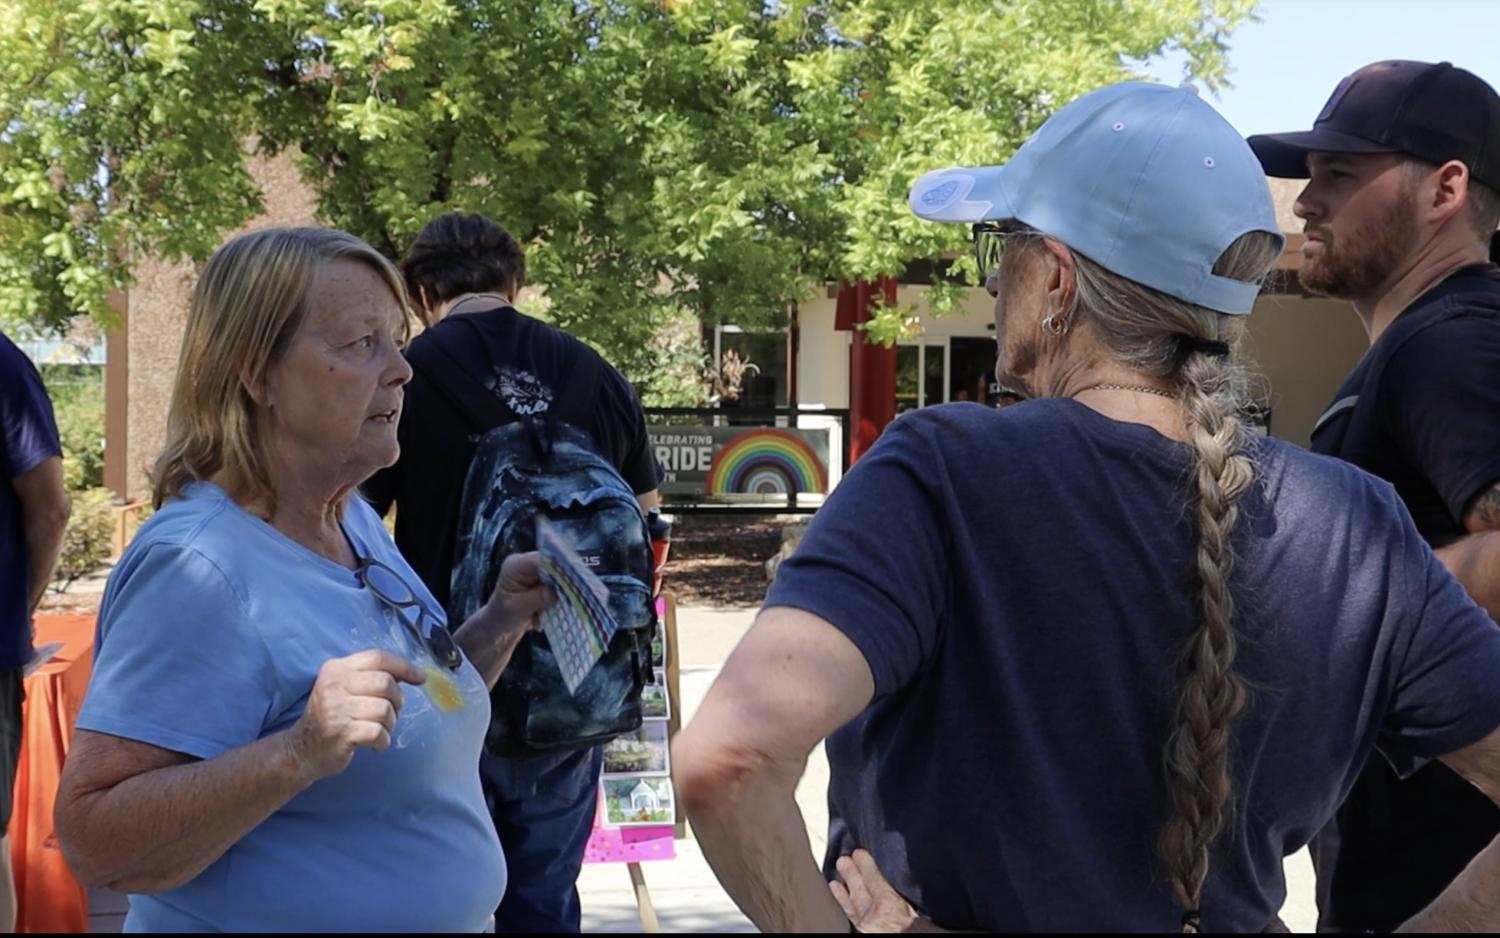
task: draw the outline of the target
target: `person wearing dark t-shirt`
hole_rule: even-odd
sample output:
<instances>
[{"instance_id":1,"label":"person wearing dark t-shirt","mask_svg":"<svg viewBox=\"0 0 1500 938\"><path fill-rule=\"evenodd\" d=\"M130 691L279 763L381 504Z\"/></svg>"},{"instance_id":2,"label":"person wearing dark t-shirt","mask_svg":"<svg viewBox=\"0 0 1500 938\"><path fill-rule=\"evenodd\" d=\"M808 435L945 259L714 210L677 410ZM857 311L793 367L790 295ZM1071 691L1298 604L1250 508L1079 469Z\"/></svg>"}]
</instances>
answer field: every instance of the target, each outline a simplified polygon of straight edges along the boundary
<instances>
[{"instance_id":1,"label":"person wearing dark t-shirt","mask_svg":"<svg viewBox=\"0 0 1500 938\"><path fill-rule=\"evenodd\" d=\"M1352 463L1392 483L1420 534L1479 604L1500 617L1500 270L1489 259L1490 242L1500 219L1500 98L1482 79L1448 64L1390 61L1364 67L1340 83L1310 132L1256 136L1248 141L1270 175L1310 180L1293 207L1307 228L1299 280L1309 291L1353 302L1372 344L1314 427L1311 449ZM1373 759L1328 828L1312 842L1321 931L1389 931L1426 906L1500 830L1500 809L1446 767L1433 764L1403 782L1385 765Z\"/></svg>"},{"instance_id":2,"label":"person wearing dark t-shirt","mask_svg":"<svg viewBox=\"0 0 1500 938\"><path fill-rule=\"evenodd\" d=\"M61 465L61 444L50 400L36 367L7 336L0 332L0 468L4 468L4 483L0 485L0 931L14 931L16 911L8 841L5 835L12 811L12 790L20 753L24 666L33 656L31 619L50 581L60 552L69 512Z\"/></svg>"},{"instance_id":3,"label":"person wearing dark t-shirt","mask_svg":"<svg viewBox=\"0 0 1500 938\"><path fill-rule=\"evenodd\" d=\"M432 369L455 367L447 355L459 354L466 373L484 377L484 386L475 382L471 393L497 395L516 416L542 415L558 402L567 381L586 357L598 360L599 386L585 426L600 454L613 464L646 510L659 505L657 465L647 437L644 414L631 385L584 343L553 327L523 314L512 305L524 281L524 256L518 242L497 223L477 214L448 213L433 220L419 234L402 266L412 297L419 302L429 329L412 342L406 354L415 374L407 387L398 430L401 458L367 482L362 491L381 515L396 505L395 543L440 603L448 604L462 493L474 445L474 429L431 380ZM507 860L510 882L495 918L498 932L578 932L581 913L575 886L593 821L603 750L598 746L549 756L513 760L486 753L481 758L481 776ZM495 408L467 407L469 413L487 413Z\"/></svg>"},{"instance_id":4,"label":"person wearing dark t-shirt","mask_svg":"<svg viewBox=\"0 0 1500 938\"><path fill-rule=\"evenodd\" d=\"M707 857L733 898L763 930L825 931L938 928L1004 931L1258 931L1274 925L1286 893L1282 862L1324 824L1372 751L1407 773L1440 756L1500 795L1500 634L1432 555L1388 485L1348 465L1260 436L1250 429L1235 341L1283 244L1264 175L1241 136L1188 89L1131 82L1089 93L1056 112L1004 166L937 170L919 178L908 197L913 212L930 220L973 223L977 258L995 302L1000 371L1029 398L1002 410L950 403L902 417L841 481L779 572L763 610L676 741L673 764L679 795ZM1500 927L1498 842L1415 925ZM793 793L809 751L827 736L831 826L823 871L812 857Z\"/></svg>"}]
</instances>

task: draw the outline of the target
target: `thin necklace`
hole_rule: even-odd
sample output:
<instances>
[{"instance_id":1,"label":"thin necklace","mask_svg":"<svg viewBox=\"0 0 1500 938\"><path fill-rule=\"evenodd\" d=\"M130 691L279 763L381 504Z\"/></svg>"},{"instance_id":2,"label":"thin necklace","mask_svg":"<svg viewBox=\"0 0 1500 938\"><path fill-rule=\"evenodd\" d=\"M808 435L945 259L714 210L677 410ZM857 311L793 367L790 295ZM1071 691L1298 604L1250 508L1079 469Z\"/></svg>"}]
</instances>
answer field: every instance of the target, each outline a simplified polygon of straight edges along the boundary
<instances>
[{"instance_id":1,"label":"thin necklace","mask_svg":"<svg viewBox=\"0 0 1500 938\"><path fill-rule=\"evenodd\" d=\"M1176 400L1177 396L1171 392L1162 389L1144 386L1113 384L1107 382L1090 386L1076 392L1071 396L1075 397L1088 391L1097 390L1117 390L1151 394L1169 399Z\"/></svg>"}]
</instances>

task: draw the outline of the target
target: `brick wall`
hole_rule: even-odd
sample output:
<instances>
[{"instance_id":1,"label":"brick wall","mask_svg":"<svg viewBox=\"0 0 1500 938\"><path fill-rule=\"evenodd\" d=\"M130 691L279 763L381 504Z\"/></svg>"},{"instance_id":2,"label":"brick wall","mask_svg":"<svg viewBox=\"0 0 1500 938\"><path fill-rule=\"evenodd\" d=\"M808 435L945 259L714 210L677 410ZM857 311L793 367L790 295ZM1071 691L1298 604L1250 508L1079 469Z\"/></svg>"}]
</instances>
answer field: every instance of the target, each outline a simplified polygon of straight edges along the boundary
<instances>
[{"instance_id":1,"label":"brick wall","mask_svg":"<svg viewBox=\"0 0 1500 938\"><path fill-rule=\"evenodd\" d=\"M117 493L128 499L149 498L150 484L146 474L164 444L166 420L184 326L196 270L191 263L173 263L147 258L135 266L136 283L127 291L125 333L127 375L124 382L126 434L120 455L124 468L110 478L123 480L124 491ZM316 199L311 189L302 182L291 155L285 153L274 158L250 157L247 168L263 192L266 212L233 234L275 225L316 225Z\"/></svg>"}]
</instances>

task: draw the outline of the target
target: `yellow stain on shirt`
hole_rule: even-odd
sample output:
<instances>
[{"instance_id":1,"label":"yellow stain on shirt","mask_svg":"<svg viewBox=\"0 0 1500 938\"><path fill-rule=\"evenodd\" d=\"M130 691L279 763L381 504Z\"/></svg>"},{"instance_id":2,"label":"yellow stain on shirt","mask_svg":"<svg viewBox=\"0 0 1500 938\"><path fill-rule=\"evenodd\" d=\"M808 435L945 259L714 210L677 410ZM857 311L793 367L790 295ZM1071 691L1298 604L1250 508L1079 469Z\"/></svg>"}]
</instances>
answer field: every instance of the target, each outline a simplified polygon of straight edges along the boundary
<instances>
[{"instance_id":1,"label":"yellow stain on shirt","mask_svg":"<svg viewBox=\"0 0 1500 938\"><path fill-rule=\"evenodd\" d=\"M445 670L426 665L423 670L428 680L422 686L435 706L441 711L450 712L458 710L464 706L463 695L457 684Z\"/></svg>"}]
</instances>

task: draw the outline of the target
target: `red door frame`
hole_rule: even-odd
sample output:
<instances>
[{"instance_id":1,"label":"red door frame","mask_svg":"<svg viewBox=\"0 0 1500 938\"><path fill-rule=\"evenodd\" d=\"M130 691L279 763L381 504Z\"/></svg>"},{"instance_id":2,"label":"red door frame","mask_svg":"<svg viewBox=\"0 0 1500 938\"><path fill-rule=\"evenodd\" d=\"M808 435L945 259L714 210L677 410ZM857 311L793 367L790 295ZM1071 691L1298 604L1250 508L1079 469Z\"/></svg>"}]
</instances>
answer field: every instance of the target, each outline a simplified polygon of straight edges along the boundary
<instances>
[{"instance_id":1,"label":"red door frame","mask_svg":"<svg viewBox=\"0 0 1500 938\"><path fill-rule=\"evenodd\" d=\"M896 349L871 342L866 331L856 326L868 321L875 305L895 305L897 283L893 278L881 277L874 282L860 281L842 286L837 299L835 328L852 332L850 360L850 410L848 466L852 467L874 444L885 427L895 416Z\"/></svg>"}]
</instances>

